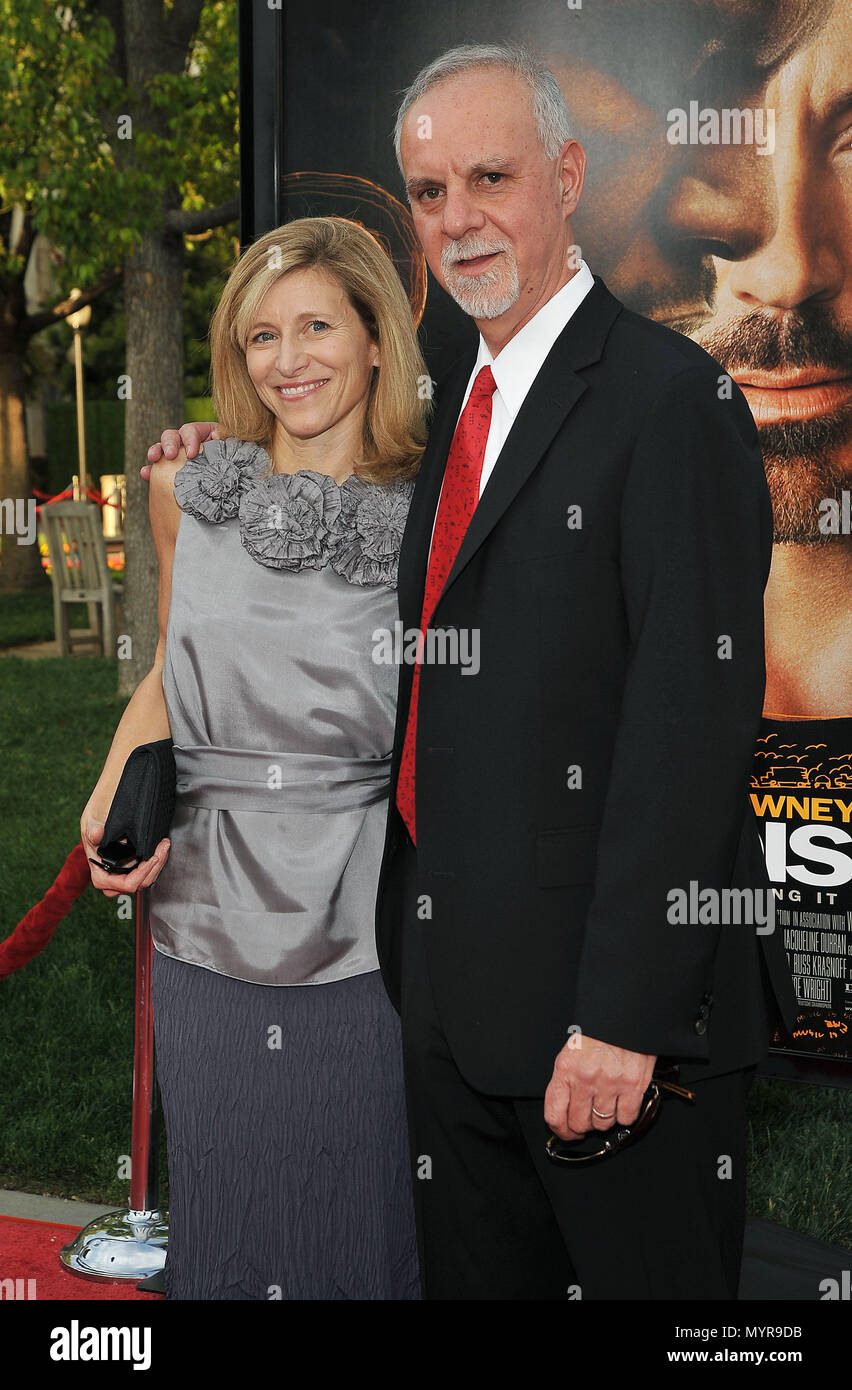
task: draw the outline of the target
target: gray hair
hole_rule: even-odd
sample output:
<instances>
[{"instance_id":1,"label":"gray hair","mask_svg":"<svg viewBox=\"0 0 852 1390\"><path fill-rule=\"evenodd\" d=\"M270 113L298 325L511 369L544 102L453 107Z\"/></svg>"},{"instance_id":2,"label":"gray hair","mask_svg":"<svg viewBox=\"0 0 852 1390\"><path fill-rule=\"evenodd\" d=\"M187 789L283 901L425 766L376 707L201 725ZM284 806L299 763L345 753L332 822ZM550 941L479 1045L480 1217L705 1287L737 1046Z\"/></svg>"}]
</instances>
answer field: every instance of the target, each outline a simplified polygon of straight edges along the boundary
<instances>
[{"instance_id":1,"label":"gray hair","mask_svg":"<svg viewBox=\"0 0 852 1390\"><path fill-rule=\"evenodd\" d=\"M403 172L400 149L402 127L409 109L432 87L443 80L469 71L486 67L500 67L522 78L530 90L532 111L535 118L540 142L547 159L555 158L565 141L572 137L569 114L557 78L525 47L519 43L503 42L484 44L465 44L447 50L422 69L403 93L393 133L395 151L399 169Z\"/></svg>"}]
</instances>

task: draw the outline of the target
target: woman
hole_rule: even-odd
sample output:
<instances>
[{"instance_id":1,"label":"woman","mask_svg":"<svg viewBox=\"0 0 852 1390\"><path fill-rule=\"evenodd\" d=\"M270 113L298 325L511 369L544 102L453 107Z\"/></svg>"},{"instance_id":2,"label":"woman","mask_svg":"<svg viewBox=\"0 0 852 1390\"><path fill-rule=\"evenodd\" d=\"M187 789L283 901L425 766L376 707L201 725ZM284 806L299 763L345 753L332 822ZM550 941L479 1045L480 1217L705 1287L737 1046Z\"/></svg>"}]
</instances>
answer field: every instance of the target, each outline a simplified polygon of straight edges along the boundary
<instances>
[{"instance_id":1,"label":"woman","mask_svg":"<svg viewBox=\"0 0 852 1390\"><path fill-rule=\"evenodd\" d=\"M398 670L371 659L380 629L394 630L398 550L424 440L426 406L417 385L426 373L405 294L393 265L370 234L344 219L298 219L259 239L233 269L211 324L211 370L220 437L189 462L183 455L151 472L150 513L160 567L159 640L154 664L128 704L81 822L84 847L93 857L126 756L139 743L172 736L177 767L177 805L169 837L135 872L117 878L93 867L92 882L110 896L150 885L155 1043L170 1158L170 1241L164 1276L167 1298L408 1299L419 1297L398 1024L381 982L374 942L374 903L384 837Z\"/></svg>"}]
</instances>

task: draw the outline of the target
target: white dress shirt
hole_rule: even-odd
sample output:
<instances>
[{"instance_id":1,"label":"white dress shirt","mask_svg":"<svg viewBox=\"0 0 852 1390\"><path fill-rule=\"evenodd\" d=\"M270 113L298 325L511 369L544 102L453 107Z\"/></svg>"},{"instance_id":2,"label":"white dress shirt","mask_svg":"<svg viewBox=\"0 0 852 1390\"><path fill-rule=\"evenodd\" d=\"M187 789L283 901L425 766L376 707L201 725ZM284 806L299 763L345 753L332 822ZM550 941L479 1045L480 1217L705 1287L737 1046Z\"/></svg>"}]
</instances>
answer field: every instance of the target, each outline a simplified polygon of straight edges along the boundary
<instances>
[{"instance_id":1,"label":"white dress shirt","mask_svg":"<svg viewBox=\"0 0 852 1390\"><path fill-rule=\"evenodd\" d=\"M492 415L485 451L479 489L480 498L515 419L530 389L553 345L595 282L585 261L581 260L579 268L568 282L558 290L494 357L480 334L478 355L469 379L459 414L460 419L475 379L485 365L490 365L496 386L492 399Z\"/></svg>"}]
</instances>

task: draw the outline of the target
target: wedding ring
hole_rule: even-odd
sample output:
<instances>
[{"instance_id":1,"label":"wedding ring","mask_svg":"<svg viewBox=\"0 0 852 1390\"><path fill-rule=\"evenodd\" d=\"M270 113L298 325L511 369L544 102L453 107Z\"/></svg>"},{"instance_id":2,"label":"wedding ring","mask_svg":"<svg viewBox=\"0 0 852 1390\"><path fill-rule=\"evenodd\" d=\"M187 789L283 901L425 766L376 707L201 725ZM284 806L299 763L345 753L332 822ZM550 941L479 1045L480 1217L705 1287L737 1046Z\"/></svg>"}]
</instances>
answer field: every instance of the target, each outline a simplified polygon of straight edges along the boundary
<instances>
[{"instance_id":1,"label":"wedding ring","mask_svg":"<svg viewBox=\"0 0 852 1390\"><path fill-rule=\"evenodd\" d=\"M592 1113L599 1118L613 1118L616 1112L603 1113L597 1110L593 1104L592 1109Z\"/></svg>"}]
</instances>

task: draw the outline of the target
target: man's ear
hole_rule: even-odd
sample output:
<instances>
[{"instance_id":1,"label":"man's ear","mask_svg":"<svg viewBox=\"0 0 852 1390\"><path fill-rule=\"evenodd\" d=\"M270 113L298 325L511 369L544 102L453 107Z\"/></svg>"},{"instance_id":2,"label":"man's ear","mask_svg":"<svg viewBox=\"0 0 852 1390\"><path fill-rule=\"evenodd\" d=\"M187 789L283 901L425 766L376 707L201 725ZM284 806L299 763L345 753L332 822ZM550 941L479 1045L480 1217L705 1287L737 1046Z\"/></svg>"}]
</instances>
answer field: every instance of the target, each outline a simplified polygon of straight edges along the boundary
<instances>
[{"instance_id":1,"label":"man's ear","mask_svg":"<svg viewBox=\"0 0 852 1390\"><path fill-rule=\"evenodd\" d=\"M567 141L560 155L560 178L565 171L569 174L568 187L563 183L562 202L569 205L564 211L564 216L569 218L576 210L582 194L586 164L585 152L579 142L572 138Z\"/></svg>"}]
</instances>

